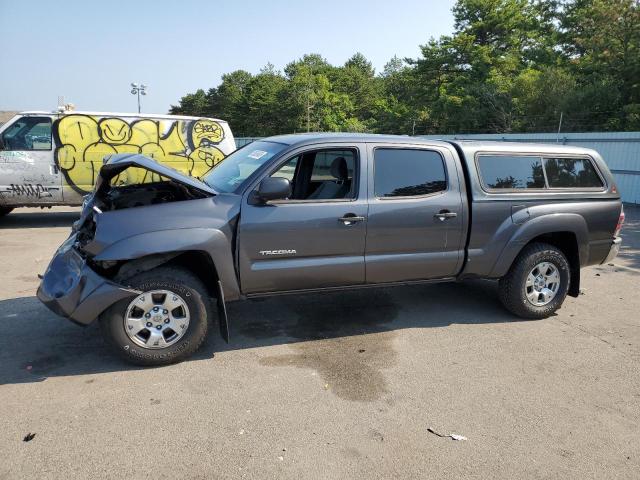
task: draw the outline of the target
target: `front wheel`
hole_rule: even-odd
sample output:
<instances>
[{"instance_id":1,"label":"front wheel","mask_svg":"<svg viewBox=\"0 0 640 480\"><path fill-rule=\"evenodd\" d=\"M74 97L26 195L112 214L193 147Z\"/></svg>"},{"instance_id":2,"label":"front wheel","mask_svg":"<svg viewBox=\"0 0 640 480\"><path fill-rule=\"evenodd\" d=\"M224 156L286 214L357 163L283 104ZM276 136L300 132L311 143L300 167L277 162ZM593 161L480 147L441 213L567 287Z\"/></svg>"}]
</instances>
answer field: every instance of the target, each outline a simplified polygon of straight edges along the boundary
<instances>
[{"instance_id":1,"label":"front wheel","mask_svg":"<svg viewBox=\"0 0 640 480\"><path fill-rule=\"evenodd\" d=\"M127 283L129 287L142 291L140 295L116 303L103 312L99 319L104 338L126 360L137 365L153 366L164 365L179 362L189 357L200 347L206 338L208 327L208 320L211 316L211 302L203 283L189 272L179 268L167 267L160 267L130 278Z\"/></svg>"},{"instance_id":2,"label":"front wheel","mask_svg":"<svg viewBox=\"0 0 640 480\"><path fill-rule=\"evenodd\" d=\"M533 243L524 248L514 262L509 271L499 282L499 295L504 306L513 313L523 318L534 319L546 318L560 308L568 292L570 280L570 267L565 255L556 247L548 244L540 243Z\"/></svg>"}]
</instances>

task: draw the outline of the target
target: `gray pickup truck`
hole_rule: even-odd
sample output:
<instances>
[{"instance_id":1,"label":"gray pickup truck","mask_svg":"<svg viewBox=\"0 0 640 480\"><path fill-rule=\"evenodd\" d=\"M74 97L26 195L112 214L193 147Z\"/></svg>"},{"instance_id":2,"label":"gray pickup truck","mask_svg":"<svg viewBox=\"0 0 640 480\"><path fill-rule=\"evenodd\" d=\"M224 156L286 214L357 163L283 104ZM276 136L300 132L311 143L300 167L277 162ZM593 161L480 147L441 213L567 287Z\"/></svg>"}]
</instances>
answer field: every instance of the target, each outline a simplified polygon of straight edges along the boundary
<instances>
[{"instance_id":1,"label":"gray pickup truck","mask_svg":"<svg viewBox=\"0 0 640 480\"><path fill-rule=\"evenodd\" d=\"M506 309L523 318L545 318L561 307L566 295L579 295L580 268L610 261L618 252L624 215L617 187L604 161L596 151L565 146L493 142L431 141L401 136L307 134L271 137L235 151L199 181L139 155L113 155L102 168L93 193L86 197L81 216L49 264L38 291L38 298L53 311L85 326L98 317L106 339L129 361L145 365L160 365L182 360L197 350L205 339L211 319L217 316L223 338L230 340L226 302L266 295L481 278L499 280L499 296ZM159 175L162 181L123 186L116 180L127 168L143 168Z\"/></svg>"}]
</instances>

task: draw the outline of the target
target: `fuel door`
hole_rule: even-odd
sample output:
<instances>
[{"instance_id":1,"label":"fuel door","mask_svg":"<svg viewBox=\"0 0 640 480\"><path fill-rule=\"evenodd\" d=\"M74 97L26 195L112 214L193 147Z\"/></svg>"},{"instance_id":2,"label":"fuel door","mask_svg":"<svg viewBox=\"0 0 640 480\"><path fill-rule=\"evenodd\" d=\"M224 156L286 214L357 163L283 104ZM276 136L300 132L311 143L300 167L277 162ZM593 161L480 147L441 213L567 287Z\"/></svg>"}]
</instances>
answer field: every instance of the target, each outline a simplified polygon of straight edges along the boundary
<instances>
[{"instance_id":1,"label":"fuel door","mask_svg":"<svg viewBox=\"0 0 640 480\"><path fill-rule=\"evenodd\" d=\"M525 205L512 205L511 210L511 217L514 224L519 225L524 223L529 220L530 216L529 208Z\"/></svg>"}]
</instances>

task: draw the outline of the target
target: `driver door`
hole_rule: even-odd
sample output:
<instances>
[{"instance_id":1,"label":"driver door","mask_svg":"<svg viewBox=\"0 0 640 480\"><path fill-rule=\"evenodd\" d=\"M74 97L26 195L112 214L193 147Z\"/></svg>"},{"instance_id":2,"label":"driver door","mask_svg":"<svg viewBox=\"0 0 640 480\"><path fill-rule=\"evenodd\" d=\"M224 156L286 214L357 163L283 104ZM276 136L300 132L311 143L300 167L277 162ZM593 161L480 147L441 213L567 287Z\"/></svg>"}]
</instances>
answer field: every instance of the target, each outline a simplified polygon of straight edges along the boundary
<instances>
[{"instance_id":1,"label":"driver door","mask_svg":"<svg viewBox=\"0 0 640 480\"><path fill-rule=\"evenodd\" d=\"M28 115L18 117L8 125L4 126L0 134L2 151L0 149L0 194L3 198L4 204L17 206L28 205L56 204L62 202L62 183L60 171L54 163L54 157L52 137L52 119L47 116L34 116Z\"/></svg>"},{"instance_id":2,"label":"driver door","mask_svg":"<svg viewBox=\"0 0 640 480\"><path fill-rule=\"evenodd\" d=\"M239 230L239 261L241 287L244 294L324 288L365 283L364 255L367 211L366 153L364 145L353 144L343 145L330 144L296 152L285 158L264 176L287 177L292 183L292 195L289 199L273 201L262 204L252 204L250 191L243 198ZM254 191L263 177L249 190Z\"/></svg>"}]
</instances>

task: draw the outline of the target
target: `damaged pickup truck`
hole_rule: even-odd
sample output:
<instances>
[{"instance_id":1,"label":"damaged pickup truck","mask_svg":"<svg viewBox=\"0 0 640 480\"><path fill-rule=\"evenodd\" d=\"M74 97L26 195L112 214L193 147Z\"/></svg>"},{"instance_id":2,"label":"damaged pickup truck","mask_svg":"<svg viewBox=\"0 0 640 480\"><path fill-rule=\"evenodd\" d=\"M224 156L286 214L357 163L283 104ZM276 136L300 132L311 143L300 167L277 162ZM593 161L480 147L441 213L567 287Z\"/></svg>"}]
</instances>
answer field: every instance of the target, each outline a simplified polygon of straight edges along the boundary
<instances>
[{"instance_id":1,"label":"damaged pickup truck","mask_svg":"<svg viewBox=\"0 0 640 480\"><path fill-rule=\"evenodd\" d=\"M230 340L225 303L252 297L288 293L485 278L498 280L500 300L509 311L522 318L545 318L561 307L566 295L578 296L581 268L610 261L618 252L624 214L616 185L602 158L593 150L561 146L496 142L434 141L399 136L308 134L273 137L253 143L231 154L199 181L139 155L114 155L103 165L93 193L86 198L80 217L47 268L37 293L40 300L56 313L84 326L98 318L107 341L131 363L158 365L181 361L196 351L205 339L210 321L217 316L222 336ZM153 171L156 182L122 186L116 179L128 167Z\"/></svg>"}]
</instances>

